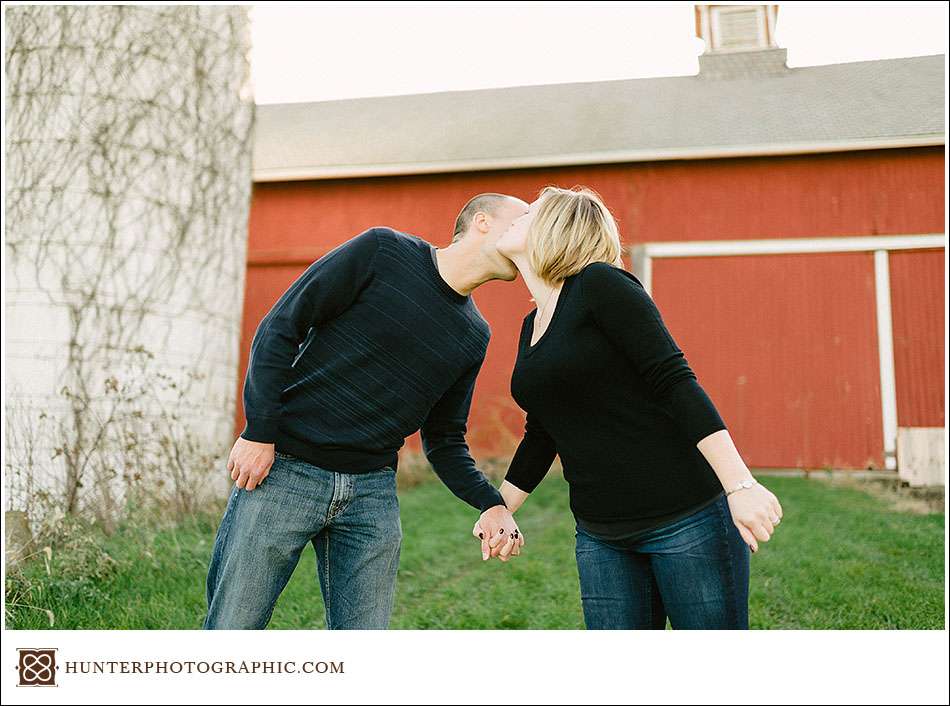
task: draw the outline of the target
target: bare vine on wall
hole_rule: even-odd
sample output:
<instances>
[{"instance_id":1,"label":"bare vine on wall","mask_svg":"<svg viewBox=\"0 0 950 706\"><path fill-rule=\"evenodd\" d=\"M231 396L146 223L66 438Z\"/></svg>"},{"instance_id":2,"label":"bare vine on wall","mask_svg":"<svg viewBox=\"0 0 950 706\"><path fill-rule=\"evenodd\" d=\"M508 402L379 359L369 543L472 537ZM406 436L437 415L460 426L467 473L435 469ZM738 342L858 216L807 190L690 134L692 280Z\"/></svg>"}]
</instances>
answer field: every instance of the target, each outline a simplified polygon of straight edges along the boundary
<instances>
[{"instance_id":1,"label":"bare vine on wall","mask_svg":"<svg viewBox=\"0 0 950 706\"><path fill-rule=\"evenodd\" d=\"M254 112L249 83L249 32L246 6L71 6L7 7L7 128L6 293L19 336L10 342L6 480L9 502L35 517L53 512L89 515L109 527L129 508L149 504L189 513L212 486L232 430L251 180L250 153Z\"/></svg>"}]
</instances>

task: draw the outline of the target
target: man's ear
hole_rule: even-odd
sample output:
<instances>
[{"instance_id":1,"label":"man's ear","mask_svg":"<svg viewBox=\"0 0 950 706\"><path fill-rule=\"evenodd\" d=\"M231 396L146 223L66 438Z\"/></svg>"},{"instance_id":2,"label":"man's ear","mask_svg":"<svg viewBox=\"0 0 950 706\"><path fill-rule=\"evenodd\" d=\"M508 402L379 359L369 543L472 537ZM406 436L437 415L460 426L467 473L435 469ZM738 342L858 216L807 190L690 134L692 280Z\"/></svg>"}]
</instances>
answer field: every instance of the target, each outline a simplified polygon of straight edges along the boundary
<instances>
[{"instance_id":1,"label":"man's ear","mask_svg":"<svg viewBox=\"0 0 950 706\"><path fill-rule=\"evenodd\" d=\"M472 221L475 228L482 233L487 233L490 229L490 218L488 214L480 211L474 214Z\"/></svg>"}]
</instances>

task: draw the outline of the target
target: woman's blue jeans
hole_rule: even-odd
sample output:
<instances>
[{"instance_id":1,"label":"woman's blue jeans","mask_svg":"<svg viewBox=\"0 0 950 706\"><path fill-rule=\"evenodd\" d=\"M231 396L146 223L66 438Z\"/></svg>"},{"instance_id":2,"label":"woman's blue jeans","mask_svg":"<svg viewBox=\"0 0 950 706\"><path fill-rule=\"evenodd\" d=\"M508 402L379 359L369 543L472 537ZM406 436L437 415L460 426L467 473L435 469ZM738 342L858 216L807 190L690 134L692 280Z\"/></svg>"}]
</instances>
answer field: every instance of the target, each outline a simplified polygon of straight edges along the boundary
<instances>
[{"instance_id":1,"label":"woman's blue jeans","mask_svg":"<svg viewBox=\"0 0 950 706\"><path fill-rule=\"evenodd\" d=\"M396 487L396 471L389 466L368 473L346 474L325 469L288 454L278 453L264 482L250 492L233 486L214 544L206 582L207 613L203 625L205 629L262 629L268 624L277 600L298 563L302 549L309 543L316 549L317 572L324 601L327 627L331 629L387 629L392 610L402 535Z\"/></svg>"},{"instance_id":2,"label":"woman's blue jeans","mask_svg":"<svg viewBox=\"0 0 950 706\"><path fill-rule=\"evenodd\" d=\"M624 548L603 541L577 528L576 533L576 554L585 624L588 629L665 629L667 617L673 629L748 629L748 609L750 550L733 522L727 500L726 495L694 514L649 531Z\"/></svg>"}]
</instances>

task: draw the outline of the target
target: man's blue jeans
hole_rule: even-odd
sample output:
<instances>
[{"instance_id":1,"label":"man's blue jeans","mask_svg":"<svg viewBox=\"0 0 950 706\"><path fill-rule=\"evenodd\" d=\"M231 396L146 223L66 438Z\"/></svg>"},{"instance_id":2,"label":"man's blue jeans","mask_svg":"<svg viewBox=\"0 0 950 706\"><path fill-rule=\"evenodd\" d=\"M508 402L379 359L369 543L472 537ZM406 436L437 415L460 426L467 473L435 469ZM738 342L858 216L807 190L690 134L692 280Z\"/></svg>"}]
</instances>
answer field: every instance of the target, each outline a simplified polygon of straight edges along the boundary
<instances>
[{"instance_id":1,"label":"man's blue jeans","mask_svg":"<svg viewBox=\"0 0 950 706\"><path fill-rule=\"evenodd\" d=\"M396 489L396 473L390 466L362 474L346 474L327 470L288 454L278 453L263 483L251 491L233 487L215 540L206 583L208 611L203 624L204 629L261 629L267 625L279 596L296 567L302 550L309 541L315 548L319 581L324 601L328 629L387 629L393 604L402 533Z\"/></svg>"},{"instance_id":2,"label":"man's blue jeans","mask_svg":"<svg viewBox=\"0 0 950 706\"><path fill-rule=\"evenodd\" d=\"M689 516L649 531L622 548L598 539L578 527L576 531L576 553L585 623L588 629L665 629L667 616L673 629L748 629L748 609L750 550L733 523L727 500L725 494L709 506Z\"/></svg>"}]
</instances>

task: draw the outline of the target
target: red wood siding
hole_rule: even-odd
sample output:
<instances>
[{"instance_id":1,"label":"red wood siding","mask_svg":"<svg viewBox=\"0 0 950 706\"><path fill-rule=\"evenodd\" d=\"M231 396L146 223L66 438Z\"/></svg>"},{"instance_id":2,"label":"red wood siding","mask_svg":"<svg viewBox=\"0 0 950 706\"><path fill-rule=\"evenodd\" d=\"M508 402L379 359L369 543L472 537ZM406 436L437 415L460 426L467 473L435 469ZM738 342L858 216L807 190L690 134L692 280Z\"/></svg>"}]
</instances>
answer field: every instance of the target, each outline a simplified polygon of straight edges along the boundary
<instances>
[{"instance_id":1,"label":"red wood siding","mask_svg":"<svg viewBox=\"0 0 950 706\"><path fill-rule=\"evenodd\" d=\"M875 312L874 266L872 253L832 253L824 254L655 259L653 298L699 380L717 406L745 462L753 467L856 468L884 468L882 419Z\"/></svg>"},{"instance_id":2,"label":"red wood siding","mask_svg":"<svg viewBox=\"0 0 950 706\"><path fill-rule=\"evenodd\" d=\"M896 386L899 426L945 427L945 386L946 336L945 299L946 253L943 249L900 252L891 253L889 257Z\"/></svg>"},{"instance_id":3,"label":"red wood siding","mask_svg":"<svg viewBox=\"0 0 950 706\"><path fill-rule=\"evenodd\" d=\"M441 247L448 244L457 209L473 194L499 190L531 201L542 186L584 184L599 191L616 216L626 245L655 241L834 236L944 232L944 156L942 147L798 156L681 161L523 170L255 184L249 223L249 266L238 391L242 389L248 349L258 322L291 281L326 250L373 225L386 224L420 236ZM788 467L817 462L856 468L880 464L879 406L869 413L874 382L859 382L850 366L839 367L840 345L867 377L866 349L873 349L873 289L869 312L856 313L866 298L867 256L845 255L732 265L733 258L711 258L681 263L655 261L654 292L664 311L669 308L683 339L688 358L702 363L703 381L743 441L736 443L747 462ZM522 317L532 309L528 292L520 280L513 283L493 282L481 286L473 296L493 329L492 341L475 392L468 439L476 455L509 453L520 438L524 416L508 394L516 338ZM775 357L765 369L730 360L736 353L724 338L710 349L700 331L709 317L682 311L670 287L691 279L701 281L712 275L735 288L735 302L723 300L724 307L755 299L756 342L750 344ZM763 381L769 370L808 363L808 390ZM816 275L847 284L853 303L828 303L830 287L816 284ZM808 361L800 355L802 344L786 348L790 329L798 336L815 336ZM851 415L846 428L834 417L847 383ZM744 373L757 394L740 396L735 382ZM943 303L930 301L943 290L930 287L919 296L931 298L923 306L934 312ZM744 340L750 340L750 325L733 313ZM788 294L798 286L809 290L797 305ZM754 431L769 421L773 444ZM785 317L765 316L766 304L785 312ZM236 409L236 429L243 429L243 409ZM771 268L780 269L783 280L769 280ZM904 319L915 337L920 326ZM748 267L747 279L733 277ZM791 290L779 286L784 280L793 284ZM418 449L418 434L408 444ZM833 344L835 334L848 343Z\"/></svg>"}]
</instances>

